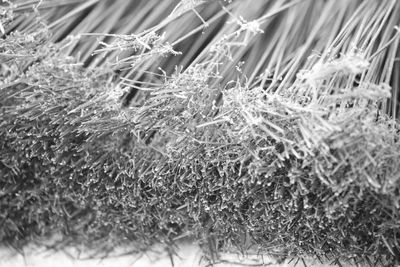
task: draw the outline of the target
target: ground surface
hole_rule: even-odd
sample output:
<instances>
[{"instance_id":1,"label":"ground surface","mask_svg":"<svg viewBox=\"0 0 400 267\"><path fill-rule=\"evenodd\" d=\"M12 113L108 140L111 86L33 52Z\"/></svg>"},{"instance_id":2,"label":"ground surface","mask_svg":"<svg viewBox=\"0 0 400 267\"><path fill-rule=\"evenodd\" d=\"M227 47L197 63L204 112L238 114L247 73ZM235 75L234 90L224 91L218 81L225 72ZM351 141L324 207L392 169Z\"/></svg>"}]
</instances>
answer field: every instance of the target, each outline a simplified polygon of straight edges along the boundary
<instances>
[{"instance_id":1,"label":"ground surface","mask_svg":"<svg viewBox=\"0 0 400 267\"><path fill-rule=\"evenodd\" d=\"M0 249L0 266L15 267L51 267L55 266L64 267L106 267L110 266L125 267L167 267L172 266L171 261L165 250L158 249L145 255L139 256L128 255L115 257L104 259L85 259L81 260L71 257L70 252L61 251L57 252L52 252L41 249L32 250L32 248L24 250L25 256L14 252L4 247ZM202 260L202 253L196 245L190 244L182 244L179 249L178 256L174 256L174 267L204 267L208 264ZM213 266L217 267L252 266L262 266L260 260L252 259L248 259L244 261L236 256L224 255L223 258L233 262L239 262L243 264L225 263L220 263ZM294 266L294 263L275 264L265 256L264 259L265 266L278 267ZM320 266L327 267L332 265L323 265L316 263L307 263L308 266ZM304 266L301 262L297 266L301 267Z\"/></svg>"}]
</instances>

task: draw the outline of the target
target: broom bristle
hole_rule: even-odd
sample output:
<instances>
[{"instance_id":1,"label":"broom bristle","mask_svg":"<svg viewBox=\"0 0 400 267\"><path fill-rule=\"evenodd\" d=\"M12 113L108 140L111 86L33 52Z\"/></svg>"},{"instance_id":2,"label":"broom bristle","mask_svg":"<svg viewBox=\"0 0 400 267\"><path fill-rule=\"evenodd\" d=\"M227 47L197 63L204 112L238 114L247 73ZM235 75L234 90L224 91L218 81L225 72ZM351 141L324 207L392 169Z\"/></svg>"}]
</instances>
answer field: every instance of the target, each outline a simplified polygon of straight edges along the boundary
<instances>
[{"instance_id":1,"label":"broom bristle","mask_svg":"<svg viewBox=\"0 0 400 267\"><path fill-rule=\"evenodd\" d=\"M41 240L61 231L63 235L60 246L82 243L98 252L107 252L115 247L135 242L144 250L157 241L171 244L189 236L200 242L214 261L220 251L267 253L278 259L315 257L324 261L378 264L392 266L400 262L400 191L399 71L400 1L298 0L294 1L150 0L131 1L121 0L53 0L29 1L17 0L1 5L0 82L0 189L0 241L20 247L30 240Z\"/></svg>"}]
</instances>

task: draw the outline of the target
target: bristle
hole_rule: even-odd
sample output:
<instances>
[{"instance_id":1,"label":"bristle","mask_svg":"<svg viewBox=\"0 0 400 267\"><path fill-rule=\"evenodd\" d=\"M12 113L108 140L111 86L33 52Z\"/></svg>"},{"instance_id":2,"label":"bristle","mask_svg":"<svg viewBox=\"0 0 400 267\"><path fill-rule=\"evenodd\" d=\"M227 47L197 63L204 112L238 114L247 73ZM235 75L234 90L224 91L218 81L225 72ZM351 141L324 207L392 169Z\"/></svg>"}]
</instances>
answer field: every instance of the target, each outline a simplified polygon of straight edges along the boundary
<instances>
[{"instance_id":1,"label":"bristle","mask_svg":"<svg viewBox=\"0 0 400 267\"><path fill-rule=\"evenodd\" d=\"M214 263L218 261L219 252L265 253L278 259L313 257L323 261L368 263L374 261L386 266L399 265L399 234L400 140L399 135L400 93L400 1L355 0L280 0L276 1L246 0L223 1L219 0L135 0L53 0L31 1L16 0L0 6L0 110L1 114L0 129L0 242L22 247L30 240L42 240L58 232L64 233L58 247L83 244L95 252L106 253L116 247L134 243L144 250L156 242L171 244L187 236L197 240Z\"/></svg>"}]
</instances>

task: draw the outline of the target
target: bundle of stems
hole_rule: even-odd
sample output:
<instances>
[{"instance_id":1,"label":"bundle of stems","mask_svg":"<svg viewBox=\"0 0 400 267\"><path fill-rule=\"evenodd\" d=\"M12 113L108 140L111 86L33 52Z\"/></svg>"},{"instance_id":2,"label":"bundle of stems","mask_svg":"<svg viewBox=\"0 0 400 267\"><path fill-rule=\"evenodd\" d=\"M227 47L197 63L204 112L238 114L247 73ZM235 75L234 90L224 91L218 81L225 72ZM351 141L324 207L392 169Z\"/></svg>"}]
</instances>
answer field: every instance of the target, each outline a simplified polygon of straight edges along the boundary
<instances>
[{"instance_id":1,"label":"bundle of stems","mask_svg":"<svg viewBox=\"0 0 400 267\"><path fill-rule=\"evenodd\" d=\"M400 132L399 127L400 105L400 2L395 0L279 0L275 1L253 0L88 0L17 0L4 3L0 8L0 26L2 41L0 45L0 149L0 241L19 248L29 241L41 241L57 233L62 233L58 246L81 244L98 252L107 252L118 246L135 243L142 250L157 242L173 243L188 237L196 239L203 246L211 261L216 262L220 252L265 253L278 259L315 257L321 261L390 266L400 263Z\"/></svg>"}]
</instances>

